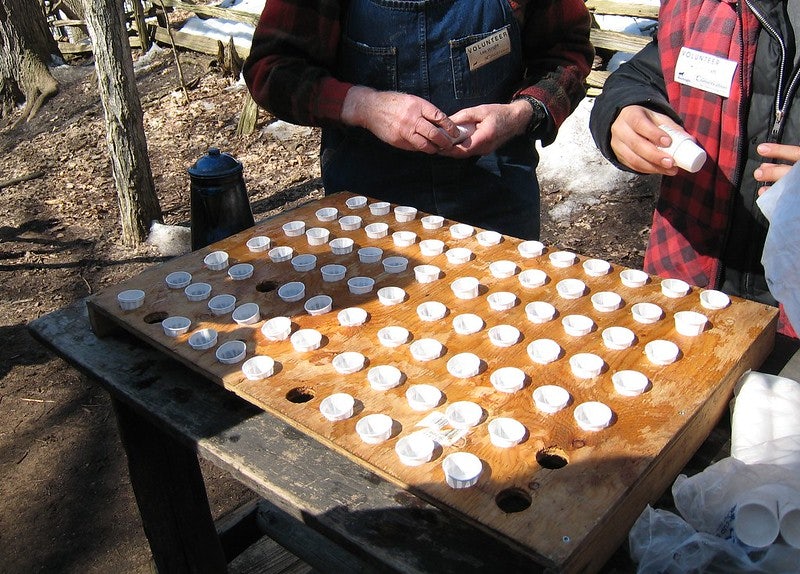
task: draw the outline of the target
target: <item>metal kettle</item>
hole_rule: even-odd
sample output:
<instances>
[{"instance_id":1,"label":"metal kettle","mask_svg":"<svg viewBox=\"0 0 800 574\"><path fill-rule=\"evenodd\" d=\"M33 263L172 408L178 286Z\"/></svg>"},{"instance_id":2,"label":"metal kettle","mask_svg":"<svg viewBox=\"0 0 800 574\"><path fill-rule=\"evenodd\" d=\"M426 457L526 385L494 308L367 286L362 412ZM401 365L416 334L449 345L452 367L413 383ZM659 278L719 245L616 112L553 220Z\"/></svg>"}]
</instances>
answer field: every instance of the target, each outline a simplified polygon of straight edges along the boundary
<instances>
[{"instance_id":1,"label":"metal kettle","mask_svg":"<svg viewBox=\"0 0 800 574\"><path fill-rule=\"evenodd\" d=\"M254 225L254 220L243 178L243 165L230 155L212 146L206 154L187 170L190 178L191 222L191 249L196 250L235 234Z\"/></svg>"}]
</instances>

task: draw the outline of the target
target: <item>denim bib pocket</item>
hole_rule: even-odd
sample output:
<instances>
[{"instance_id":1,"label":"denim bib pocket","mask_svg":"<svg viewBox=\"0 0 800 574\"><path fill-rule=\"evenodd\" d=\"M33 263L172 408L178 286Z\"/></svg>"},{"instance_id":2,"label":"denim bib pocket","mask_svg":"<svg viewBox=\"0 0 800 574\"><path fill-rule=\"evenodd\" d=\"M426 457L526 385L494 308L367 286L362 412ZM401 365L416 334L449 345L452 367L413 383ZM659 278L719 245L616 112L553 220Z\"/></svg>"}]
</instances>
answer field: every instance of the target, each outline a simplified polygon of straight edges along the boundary
<instances>
[{"instance_id":1,"label":"denim bib pocket","mask_svg":"<svg viewBox=\"0 0 800 574\"><path fill-rule=\"evenodd\" d=\"M339 69L342 81L369 86L375 89L393 91L397 90L397 48L393 46L376 47L352 40L346 36L342 37Z\"/></svg>"},{"instance_id":2,"label":"denim bib pocket","mask_svg":"<svg viewBox=\"0 0 800 574\"><path fill-rule=\"evenodd\" d=\"M515 32L510 25L503 28L480 34L475 34L456 39L450 41L450 54L453 76L455 99L462 100L481 98L491 99L499 93L504 94L507 90L507 85L514 76L519 58L516 43L513 38ZM507 30L512 37L510 53L501 56L471 71L466 50L468 46L497 34L500 30Z\"/></svg>"}]
</instances>

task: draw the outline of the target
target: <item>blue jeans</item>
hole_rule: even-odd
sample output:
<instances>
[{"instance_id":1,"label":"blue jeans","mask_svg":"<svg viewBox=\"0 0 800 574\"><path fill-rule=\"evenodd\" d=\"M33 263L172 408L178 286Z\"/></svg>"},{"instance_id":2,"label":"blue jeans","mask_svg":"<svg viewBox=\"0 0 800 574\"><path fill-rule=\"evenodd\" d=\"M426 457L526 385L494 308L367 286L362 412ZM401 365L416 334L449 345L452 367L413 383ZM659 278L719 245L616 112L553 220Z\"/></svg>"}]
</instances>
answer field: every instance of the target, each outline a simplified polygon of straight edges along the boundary
<instances>
[{"instance_id":1,"label":"blue jeans","mask_svg":"<svg viewBox=\"0 0 800 574\"><path fill-rule=\"evenodd\" d=\"M426 98L449 115L462 108L488 103L507 102L522 79L520 36L519 29L506 0L474 0L467 4L453 0L351 0L344 22L336 75L343 80L381 90L401 91ZM367 131L355 128L325 128L323 132L321 159L322 173L326 194L345 190L400 204L412 205L421 210L521 238L539 238L539 188L535 173L538 157L532 144L524 138L516 138L492 154L476 158L456 159L400 150L382 142ZM508 30L511 52L471 71L465 49L500 30Z\"/></svg>"}]
</instances>

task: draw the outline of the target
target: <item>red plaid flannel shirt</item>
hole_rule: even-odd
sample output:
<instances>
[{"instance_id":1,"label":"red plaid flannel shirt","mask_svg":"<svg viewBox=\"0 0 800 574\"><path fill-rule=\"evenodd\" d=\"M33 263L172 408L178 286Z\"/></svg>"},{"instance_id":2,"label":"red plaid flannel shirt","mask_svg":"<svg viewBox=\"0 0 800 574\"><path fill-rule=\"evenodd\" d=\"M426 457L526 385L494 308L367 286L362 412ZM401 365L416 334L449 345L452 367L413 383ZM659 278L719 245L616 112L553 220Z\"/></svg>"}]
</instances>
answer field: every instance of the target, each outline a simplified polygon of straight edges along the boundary
<instances>
[{"instance_id":1,"label":"red plaid flannel shirt","mask_svg":"<svg viewBox=\"0 0 800 574\"><path fill-rule=\"evenodd\" d=\"M351 85L337 80L334 71L341 30L341 17L347 5L347 0L267 0L254 34L250 54L242 70L254 101L278 117L296 124L325 126L338 123L344 99ZM589 39L590 17L583 0L510 0L510 5L522 27L524 60L527 72L519 92L532 96L545 104L556 126L561 124L585 94L583 83L590 70L594 52Z\"/></svg>"},{"instance_id":2,"label":"red plaid flannel shirt","mask_svg":"<svg viewBox=\"0 0 800 574\"><path fill-rule=\"evenodd\" d=\"M744 8L741 20L734 1L682 0L667 0L661 6L658 42L663 72L670 104L683 119L686 130L694 135L709 156L702 170L696 174L682 173L664 180L645 258L645 268L649 273L682 278L697 286L716 286L726 236L742 150L742 102L749 100L751 67L754 60L759 24L750 11ZM683 46L738 62L738 66L730 96L726 98L701 90L690 88L672 81L679 52Z\"/></svg>"},{"instance_id":3,"label":"red plaid flannel shirt","mask_svg":"<svg viewBox=\"0 0 800 574\"><path fill-rule=\"evenodd\" d=\"M737 3L732 0L666 0L660 9L658 39L661 62L670 104L684 120L684 126L707 152L708 158L702 170L696 174L682 173L663 181L658 205L654 215L644 266L648 273L681 278L697 286L718 287L721 255L725 245L735 186L739 184L737 172L744 148L742 137L744 116L743 103L748 101L751 93L751 78L760 24L750 10L743 6L740 16L737 12ZM672 80L679 51L684 46L739 62L729 98L684 86ZM779 331L793 337L797 335L780 305Z\"/></svg>"}]
</instances>

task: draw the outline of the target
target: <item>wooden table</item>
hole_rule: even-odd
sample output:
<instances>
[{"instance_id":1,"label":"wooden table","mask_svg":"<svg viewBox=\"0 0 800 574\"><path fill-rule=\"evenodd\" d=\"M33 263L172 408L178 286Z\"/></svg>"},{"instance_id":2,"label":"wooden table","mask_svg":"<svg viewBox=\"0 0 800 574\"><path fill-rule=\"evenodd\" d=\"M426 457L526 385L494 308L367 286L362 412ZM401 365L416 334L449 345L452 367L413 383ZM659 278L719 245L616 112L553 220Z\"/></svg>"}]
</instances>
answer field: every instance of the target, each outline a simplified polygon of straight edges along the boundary
<instances>
[{"instance_id":1,"label":"wooden table","mask_svg":"<svg viewBox=\"0 0 800 574\"><path fill-rule=\"evenodd\" d=\"M213 383L197 384L197 374L131 337L95 337L83 301L32 321L30 328L35 337L103 386L111 395L130 468L131 480L155 562L161 572L224 572L232 550L223 548L212 521L197 456L212 462L263 497L269 507L268 535L321 571L366 572L373 571L446 572L533 571L537 566L476 526L459 520L370 472L344 456L301 433L275 417L256 408ZM791 350L777 348L762 370L800 379L800 354L791 355ZM725 455L726 425L720 425L701 449L702 459L690 462L690 473L698 471L713 458Z\"/></svg>"},{"instance_id":2,"label":"wooden table","mask_svg":"<svg viewBox=\"0 0 800 574\"><path fill-rule=\"evenodd\" d=\"M102 385L111 395L144 528L160 572L224 572L227 560L212 521L197 456L215 463L273 505L271 537L322 571L485 572L496 568L511 572L530 567L525 559L488 534L433 507L213 383L198 384L196 373L131 337L96 337L90 328L84 301L32 321L30 328L34 336Z\"/></svg>"},{"instance_id":3,"label":"wooden table","mask_svg":"<svg viewBox=\"0 0 800 574\"><path fill-rule=\"evenodd\" d=\"M273 537L311 564L327 571L393 570L407 572L541 570L558 563L568 570L597 570L625 537L627 528L644 504L658 496L689 458L726 408L728 392L744 365L757 366L767 353L766 314L752 324L758 344L718 345L713 352L682 363L683 394L689 396L718 361L726 370L689 412L691 425L678 424L675 439L669 439L662 451L651 453L657 464L643 465L630 479L635 486L624 498L606 483L595 484L596 493L584 492L581 500L598 505L607 486L613 492L614 508L591 514L603 517L603 523L571 521L593 535L579 539L558 535L559 560L532 559L531 546L515 541L516 526L478 519L476 514L443 511L411 493L415 491L326 443L324 426L305 433L267 399L261 404L237 385L228 385L225 372L214 385L216 364L203 371L184 357L123 334L97 339L97 314L91 322L81 303L37 320L30 326L36 336L85 372L98 379L111 394L129 461L131 478L157 565L164 571L223 571L230 554L219 541L208 508L196 453L233 474L272 504ZM712 336L737 339L736 317L749 326L748 318L734 314L718 321ZM558 508L579 514L579 505L572 496ZM162 269L153 275L136 279L151 285L161 282ZM672 422L658 418L650 428L667 432ZM681 384L664 377L662 391L677 391ZM607 469L606 476L630 475L635 470ZM550 519L549 515L531 526L541 530ZM91 300L96 313L102 299ZM490 497L481 508L495 504ZM556 512L552 525L561 524ZM567 547L579 544L580 553ZM685 380L696 383L687 389Z\"/></svg>"}]
</instances>

